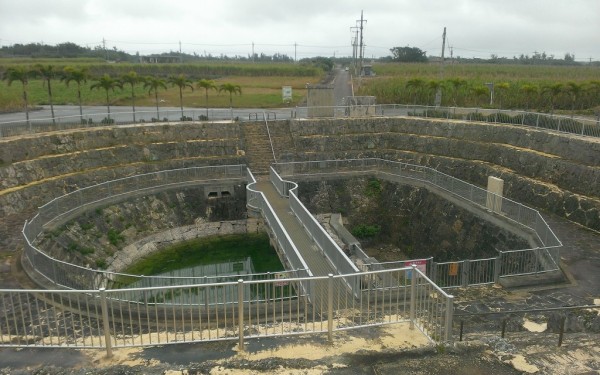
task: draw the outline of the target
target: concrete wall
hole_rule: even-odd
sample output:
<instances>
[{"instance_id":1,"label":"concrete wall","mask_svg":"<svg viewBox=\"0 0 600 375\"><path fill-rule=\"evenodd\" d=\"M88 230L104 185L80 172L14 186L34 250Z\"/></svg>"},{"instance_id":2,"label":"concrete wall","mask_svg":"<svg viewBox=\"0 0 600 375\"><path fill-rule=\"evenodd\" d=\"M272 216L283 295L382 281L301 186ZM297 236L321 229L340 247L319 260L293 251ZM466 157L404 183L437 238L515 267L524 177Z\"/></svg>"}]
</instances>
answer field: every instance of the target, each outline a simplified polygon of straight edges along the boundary
<instances>
[{"instance_id":1,"label":"concrete wall","mask_svg":"<svg viewBox=\"0 0 600 375\"><path fill-rule=\"evenodd\" d=\"M600 140L521 127L497 124L467 123L444 120L405 118L374 118L370 119L325 119L317 121L294 121L289 124L298 159L310 160L378 157L429 166L482 187L486 187L488 175L496 176L505 180L505 196L525 204L557 214L596 230L600 230L600 175Z\"/></svg>"}]
</instances>

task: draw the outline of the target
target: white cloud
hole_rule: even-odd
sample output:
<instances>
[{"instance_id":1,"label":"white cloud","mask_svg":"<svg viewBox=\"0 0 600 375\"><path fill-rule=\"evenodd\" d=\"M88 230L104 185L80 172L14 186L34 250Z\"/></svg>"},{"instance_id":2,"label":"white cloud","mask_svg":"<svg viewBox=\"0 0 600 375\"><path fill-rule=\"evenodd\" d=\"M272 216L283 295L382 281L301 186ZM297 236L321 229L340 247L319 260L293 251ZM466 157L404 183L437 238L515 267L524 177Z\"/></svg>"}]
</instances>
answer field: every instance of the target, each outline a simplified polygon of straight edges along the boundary
<instances>
[{"instance_id":1,"label":"white cloud","mask_svg":"<svg viewBox=\"0 0 600 375\"><path fill-rule=\"evenodd\" d=\"M105 37L109 45L132 52L154 52L179 49L178 41L182 41L184 51L249 55L253 41L256 52L293 54L295 41L299 44L298 55L351 55L351 27L355 25L363 8L366 21L364 32L367 56L387 55L391 47L408 45L420 47L431 53L440 53L442 28L447 27L449 44L462 56L488 57L491 53L508 56L545 51L560 58L567 52L575 53L577 57L600 59L597 39L600 34L600 22L596 19L600 12L600 0L571 0L567 2L551 0L377 0L370 2L354 0L307 0L290 2L277 0L174 0L0 0L0 41L3 45L16 43L43 42L52 44L69 41L81 44L97 44Z\"/></svg>"}]
</instances>

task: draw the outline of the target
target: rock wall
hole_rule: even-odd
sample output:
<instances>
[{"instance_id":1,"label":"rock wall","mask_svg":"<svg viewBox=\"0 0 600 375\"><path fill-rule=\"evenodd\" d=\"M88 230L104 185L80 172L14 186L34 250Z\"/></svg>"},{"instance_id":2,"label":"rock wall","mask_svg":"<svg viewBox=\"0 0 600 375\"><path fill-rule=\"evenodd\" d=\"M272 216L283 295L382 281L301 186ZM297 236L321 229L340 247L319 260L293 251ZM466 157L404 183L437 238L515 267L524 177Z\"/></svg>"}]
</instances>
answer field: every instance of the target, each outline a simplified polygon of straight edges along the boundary
<instances>
[{"instance_id":1,"label":"rock wall","mask_svg":"<svg viewBox=\"0 0 600 375\"><path fill-rule=\"evenodd\" d=\"M109 267L115 259L133 259L135 256L123 255L132 245L152 236L156 233L160 233L155 242L162 236L164 242L171 242L177 238L185 238L194 235L198 236L221 232L225 234L230 226L222 223L246 220L245 185L237 185L232 195L219 198L207 198L204 188L187 188L134 198L124 202L88 211L47 234L38 245L53 257L72 263L102 268ZM235 234L243 229L237 228Z\"/></svg>"},{"instance_id":2,"label":"rock wall","mask_svg":"<svg viewBox=\"0 0 600 375\"><path fill-rule=\"evenodd\" d=\"M367 236L360 239L368 254L382 261L389 261L433 256L437 262L467 259L477 259L496 256L498 250L523 249L530 247L527 241L476 216L429 191L425 188L399 184L373 178L353 178L312 182L304 181L299 183L299 197L312 213L340 212L344 216L346 228L355 234L363 232ZM376 251L386 244L393 245L384 252ZM377 233L368 233L372 230Z\"/></svg>"},{"instance_id":3,"label":"rock wall","mask_svg":"<svg viewBox=\"0 0 600 375\"><path fill-rule=\"evenodd\" d=\"M479 186L486 187L488 175L505 179L505 196L525 204L560 215L595 230L600 230L600 139L564 134L531 128L500 124L466 123L448 120L405 118L365 118L361 119L300 120L288 123L295 147L297 160L314 160L376 157L428 166Z\"/></svg>"}]
</instances>

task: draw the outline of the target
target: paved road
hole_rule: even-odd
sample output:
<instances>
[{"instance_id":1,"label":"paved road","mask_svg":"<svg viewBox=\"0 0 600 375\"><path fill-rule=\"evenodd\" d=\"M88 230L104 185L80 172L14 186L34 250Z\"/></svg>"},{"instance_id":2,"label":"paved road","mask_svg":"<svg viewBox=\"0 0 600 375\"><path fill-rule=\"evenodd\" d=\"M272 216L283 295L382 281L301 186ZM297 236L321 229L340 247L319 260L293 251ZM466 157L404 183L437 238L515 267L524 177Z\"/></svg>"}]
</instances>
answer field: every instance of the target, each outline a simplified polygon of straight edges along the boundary
<instances>
[{"instance_id":1,"label":"paved road","mask_svg":"<svg viewBox=\"0 0 600 375\"><path fill-rule=\"evenodd\" d=\"M349 72L342 69L337 69L336 72L334 82L334 90L335 104L341 106L345 105L344 97L353 96L353 91L352 87L351 76Z\"/></svg>"},{"instance_id":2,"label":"paved road","mask_svg":"<svg viewBox=\"0 0 600 375\"><path fill-rule=\"evenodd\" d=\"M238 108L231 110L227 108L208 108L208 118L214 120L227 120L232 118L249 119L262 118L264 112L269 119L290 119L296 112L296 107L266 109L258 108ZM180 108L170 106L164 107L159 105L158 112L156 107L136 107L136 120L150 122L153 118L162 120L166 118L170 121L178 121L182 117ZM351 75L343 69L338 68L335 72L335 77L333 81L335 100L336 105L344 105L344 98L352 95ZM80 110L78 105L55 105L54 110L58 123L72 123L80 121ZM132 106L110 106L111 118L117 123L124 123L133 121ZM106 116L107 106L82 106L83 119L87 120L92 119L93 123L100 123ZM0 113L0 128L5 123L14 123L24 125L26 120L24 111L14 113ZM36 110L30 111L30 118L34 123L39 120L52 118L50 106L39 106ZM206 116L206 108L183 107L184 116L197 120L202 116ZM297 114L302 118L302 113Z\"/></svg>"}]
</instances>

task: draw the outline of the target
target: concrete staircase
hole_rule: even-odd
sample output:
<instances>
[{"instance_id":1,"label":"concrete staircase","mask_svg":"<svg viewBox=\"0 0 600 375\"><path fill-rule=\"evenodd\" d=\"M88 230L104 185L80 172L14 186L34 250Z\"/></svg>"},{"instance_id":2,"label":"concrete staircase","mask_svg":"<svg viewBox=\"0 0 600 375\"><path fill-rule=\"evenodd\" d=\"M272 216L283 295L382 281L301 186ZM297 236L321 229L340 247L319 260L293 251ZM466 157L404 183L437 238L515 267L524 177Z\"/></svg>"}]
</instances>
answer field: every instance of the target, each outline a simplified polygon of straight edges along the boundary
<instances>
[{"instance_id":1,"label":"concrete staircase","mask_svg":"<svg viewBox=\"0 0 600 375\"><path fill-rule=\"evenodd\" d=\"M265 123L260 121L250 123L248 122L244 123L240 126L244 140L246 157L250 168L254 175L264 175L269 173L269 167L274 161L273 152Z\"/></svg>"}]
</instances>

